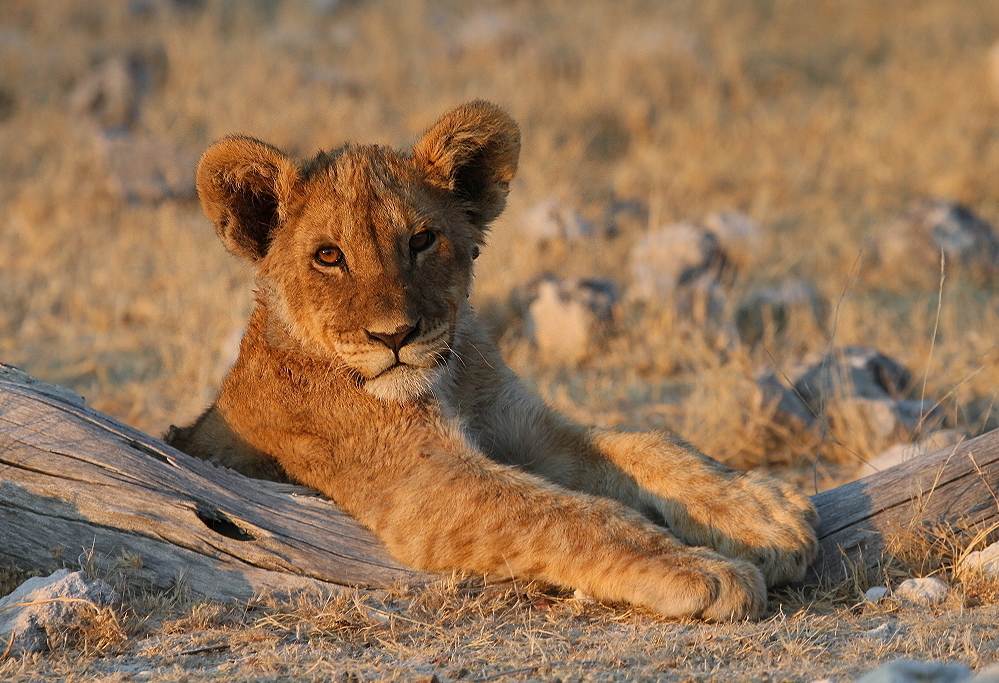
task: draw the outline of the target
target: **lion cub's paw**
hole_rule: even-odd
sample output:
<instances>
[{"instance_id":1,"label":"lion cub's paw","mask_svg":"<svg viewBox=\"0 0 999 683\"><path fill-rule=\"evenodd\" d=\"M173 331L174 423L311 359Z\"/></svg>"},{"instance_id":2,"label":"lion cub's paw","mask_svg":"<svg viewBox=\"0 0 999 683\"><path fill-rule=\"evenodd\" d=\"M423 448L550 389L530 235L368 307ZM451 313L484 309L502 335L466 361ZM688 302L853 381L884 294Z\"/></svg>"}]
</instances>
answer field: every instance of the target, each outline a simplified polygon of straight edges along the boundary
<instances>
[{"instance_id":1,"label":"lion cub's paw","mask_svg":"<svg viewBox=\"0 0 999 683\"><path fill-rule=\"evenodd\" d=\"M759 618L766 606L766 588L760 570L748 562L724 558L704 549L689 549L677 557L664 558L669 565L665 574L656 583L651 599L638 601L667 617L695 617L713 621L735 621Z\"/></svg>"},{"instance_id":2,"label":"lion cub's paw","mask_svg":"<svg viewBox=\"0 0 999 683\"><path fill-rule=\"evenodd\" d=\"M721 531L724 539L717 549L724 555L748 560L760 569L768 586L783 585L801 580L817 552L817 539L818 515L809 498L789 484L757 472L750 472L738 477L736 484L741 505L733 510Z\"/></svg>"}]
</instances>

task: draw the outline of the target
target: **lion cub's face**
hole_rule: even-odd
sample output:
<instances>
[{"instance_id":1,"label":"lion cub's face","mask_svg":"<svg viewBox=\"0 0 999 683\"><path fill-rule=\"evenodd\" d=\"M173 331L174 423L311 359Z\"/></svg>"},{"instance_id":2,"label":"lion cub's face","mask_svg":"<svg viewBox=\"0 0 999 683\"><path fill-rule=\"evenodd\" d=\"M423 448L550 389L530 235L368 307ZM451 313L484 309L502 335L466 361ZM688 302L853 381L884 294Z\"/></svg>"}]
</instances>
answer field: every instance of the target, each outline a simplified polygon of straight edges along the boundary
<instances>
[{"instance_id":1,"label":"lion cub's face","mask_svg":"<svg viewBox=\"0 0 999 683\"><path fill-rule=\"evenodd\" d=\"M473 261L488 223L501 212L520 147L516 125L499 109L485 103L472 103L444 115L407 156L374 146L347 146L298 166L278 151L250 138L230 137L208 149L198 168L198 190L204 207L230 251L258 262L262 303L307 352L318 357L339 359L368 391L381 399L403 401L427 392L449 357L457 313L468 292Z\"/></svg>"},{"instance_id":2,"label":"lion cub's face","mask_svg":"<svg viewBox=\"0 0 999 683\"><path fill-rule=\"evenodd\" d=\"M472 259L483 232L471 224L455 197L428 184L414 164L376 147L347 148L307 180L300 208L275 235L259 270L273 306L296 336L315 354L340 357L370 392L381 398L400 399L425 392L448 356L458 304L464 300L469 286Z\"/></svg>"}]
</instances>

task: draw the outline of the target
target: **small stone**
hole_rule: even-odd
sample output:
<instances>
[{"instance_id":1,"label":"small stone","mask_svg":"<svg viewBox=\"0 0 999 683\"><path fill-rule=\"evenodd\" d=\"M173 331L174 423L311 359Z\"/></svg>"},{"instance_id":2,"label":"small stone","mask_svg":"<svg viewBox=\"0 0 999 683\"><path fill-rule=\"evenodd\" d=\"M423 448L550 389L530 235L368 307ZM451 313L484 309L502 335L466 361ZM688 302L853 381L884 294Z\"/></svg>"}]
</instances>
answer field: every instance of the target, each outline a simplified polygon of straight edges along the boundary
<instances>
[{"instance_id":1,"label":"small stone","mask_svg":"<svg viewBox=\"0 0 999 683\"><path fill-rule=\"evenodd\" d=\"M104 156L111 174L112 185L122 199L128 202L147 202L154 203L170 199L192 199L196 197L194 179L199 155L168 140L149 135L117 132L99 135L98 145Z\"/></svg>"},{"instance_id":2,"label":"small stone","mask_svg":"<svg viewBox=\"0 0 999 683\"><path fill-rule=\"evenodd\" d=\"M899 362L870 347L846 346L825 354L810 366L795 382L795 389L808 404L816 409L836 396L879 400L884 399L898 399L910 388L912 381L911 373Z\"/></svg>"},{"instance_id":3,"label":"small stone","mask_svg":"<svg viewBox=\"0 0 999 683\"><path fill-rule=\"evenodd\" d=\"M603 280L562 280L553 276L548 276L538 281L535 295L528 304L525 319L525 332L541 353L553 361L572 364L580 361L603 339L609 334L613 323L613 313L617 298L616 289L611 281Z\"/></svg>"},{"instance_id":4,"label":"small stone","mask_svg":"<svg viewBox=\"0 0 999 683\"><path fill-rule=\"evenodd\" d=\"M895 591L895 595L904 600L915 604L927 606L937 605L945 600L949 593L949 588L945 582L934 577L908 579L902 582Z\"/></svg>"},{"instance_id":5,"label":"small stone","mask_svg":"<svg viewBox=\"0 0 999 683\"><path fill-rule=\"evenodd\" d=\"M859 478L871 475L925 454L942 449L955 446L966 438L964 432L954 429L935 431L922 440L915 443L907 444L896 443L875 457L861 464L856 475Z\"/></svg>"},{"instance_id":6,"label":"small stone","mask_svg":"<svg viewBox=\"0 0 999 683\"><path fill-rule=\"evenodd\" d=\"M959 564L958 569L961 573L979 573L994 577L999 577L999 542L994 543L982 550L969 553Z\"/></svg>"},{"instance_id":7,"label":"small stone","mask_svg":"<svg viewBox=\"0 0 999 683\"><path fill-rule=\"evenodd\" d=\"M71 92L69 105L74 114L91 116L105 128L123 130L131 127L139 117L142 100L155 85L164 80L167 67L165 49L161 46L144 51L135 51L130 54L112 57L84 77Z\"/></svg>"},{"instance_id":8,"label":"small stone","mask_svg":"<svg viewBox=\"0 0 999 683\"><path fill-rule=\"evenodd\" d=\"M875 603L889 595L890 591L886 586L876 586L870 588L865 592L864 599L865 602Z\"/></svg>"},{"instance_id":9,"label":"small stone","mask_svg":"<svg viewBox=\"0 0 999 683\"><path fill-rule=\"evenodd\" d=\"M832 415L834 420L849 425L854 429L862 429L864 433L868 434L872 443L880 445L888 444L904 435L905 430L896 411L896 402L890 399L875 399L852 397L843 397L832 399L826 407L827 413Z\"/></svg>"},{"instance_id":10,"label":"small stone","mask_svg":"<svg viewBox=\"0 0 999 683\"><path fill-rule=\"evenodd\" d=\"M945 417L944 412L939 402L932 399L922 400L900 400L896 402L895 413L899 420L906 430L913 434L927 434L942 427Z\"/></svg>"},{"instance_id":11,"label":"small stone","mask_svg":"<svg viewBox=\"0 0 999 683\"><path fill-rule=\"evenodd\" d=\"M764 401L770 405L774 405L774 420L786 425L790 424L798 428L808 428L814 423L815 415L805 402L791 389L785 386L775 375L772 371L766 371L756 381L762 392Z\"/></svg>"},{"instance_id":12,"label":"small stone","mask_svg":"<svg viewBox=\"0 0 999 683\"><path fill-rule=\"evenodd\" d=\"M917 662L909 660L899 660L874 670L857 679L856 683L958 683L971 679L971 670L962 665L940 662Z\"/></svg>"},{"instance_id":13,"label":"small stone","mask_svg":"<svg viewBox=\"0 0 999 683\"><path fill-rule=\"evenodd\" d=\"M789 329L821 330L825 327L826 311L826 304L815 288L808 282L801 280L790 280L783 283L753 291L740 302L735 314L736 323L740 336L745 343L752 345L762 341L769 330L774 335L784 335Z\"/></svg>"},{"instance_id":14,"label":"small stone","mask_svg":"<svg viewBox=\"0 0 999 683\"><path fill-rule=\"evenodd\" d=\"M565 202L554 199L547 199L535 205L524 214L520 224L522 232L530 239L539 244L561 241L570 242L595 236L595 231L593 224L580 215L572 206Z\"/></svg>"},{"instance_id":15,"label":"small stone","mask_svg":"<svg viewBox=\"0 0 999 683\"><path fill-rule=\"evenodd\" d=\"M870 639L881 640L888 640L896 635L897 629L886 623L884 623L876 627L865 632L864 636Z\"/></svg>"},{"instance_id":16,"label":"small stone","mask_svg":"<svg viewBox=\"0 0 999 683\"><path fill-rule=\"evenodd\" d=\"M899 216L876 226L872 232L872 280L882 287L908 292L915 288L936 288L939 284L941 273L941 254L944 258L945 276L962 273L978 284L990 284L999 274L999 240L991 225L966 207L948 199L933 199L917 202L909 207Z\"/></svg>"},{"instance_id":17,"label":"small stone","mask_svg":"<svg viewBox=\"0 0 999 683\"><path fill-rule=\"evenodd\" d=\"M604 233L608 238L623 234L632 234L640 232L648 227L649 210L646 204L638 199L618 199L610 203L606 210L604 221Z\"/></svg>"},{"instance_id":18,"label":"small stone","mask_svg":"<svg viewBox=\"0 0 999 683\"><path fill-rule=\"evenodd\" d=\"M106 582L99 580L87 580L82 573L61 569L47 577L35 577L26 581L12 593L0 600L0 643L11 643L11 652L43 652L49 650L49 634L65 633L69 629L78 628L94 615L94 607L104 607L121 599Z\"/></svg>"},{"instance_id":19,"label":"small stone","mask_svg":"<svg viewBox=\"0 0 999 683\"><path fill-rule=\"evenodd\" d=\"M629 263L631 282L630 294L632 298L644 301L654 301L665 298L673 298L679 288L701 278L705 274L717 275L722 265L723 258L715 235L691 223L676 223L650 232L640 238L630 250Z\"/></svg>"},{"instance_id":20,"label":"small stone","mask_svg":"<svg viewBox=\"0 0 999 683\"><path fill-rule=\"evenodd\" d=\"M716 236L720 248L733 267L741 271L749 270L757 261L763 250L765 238L764 232L759 223L740 212L713 212L704 218L704 227Z\"/></svg>"},{"instance_id":21,"label":"small stone","mask_svg":"<svg viewBox=\"0 0 999 683\"><path fill-rule=\"evenodd\" d=\"M999 683L999 664L993 664L980 672L972 679L973 683Z\"/></svg>"}]
</instances>

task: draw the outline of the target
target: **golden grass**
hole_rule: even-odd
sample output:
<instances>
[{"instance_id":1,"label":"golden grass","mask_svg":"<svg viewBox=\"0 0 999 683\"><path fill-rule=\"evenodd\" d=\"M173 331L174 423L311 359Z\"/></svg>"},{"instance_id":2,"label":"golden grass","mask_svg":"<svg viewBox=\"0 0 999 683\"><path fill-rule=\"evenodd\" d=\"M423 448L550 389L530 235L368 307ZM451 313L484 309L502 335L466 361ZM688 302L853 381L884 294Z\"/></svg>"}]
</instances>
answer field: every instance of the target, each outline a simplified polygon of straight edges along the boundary
<instances>
[{"instance_id":1,"label":"golden grass","mask_svg":"<svg viewBox=\"0 0 999 683\"><path fill-rule=\"evenodd\" d=\"M783 606L758 623L725 624L665 621L643 611L586 602L530 584L490 584L446 578L416 592L402 587L373 594L347 590L335 595L308 595L294 601L261 598L248 605L226 607L212 603L162 601L142 605L148 617L123 620L127 641L108 639L96 650L80 641L45 656L0 661L0 675L6 681L234 681L337 680L446 681L531 680L656 680L695 681L758 680L809 681L820 675L848 681L879 664L902 657L947 659L980 668L997 658L996 603L965 608L959 595L931 612L888 599L876 604L861 604L857 595L824 596L820 604L789 591L775 595ZM891 629L887 638L869 637L868 632L886 623Z\"/></svg>"},{"instance_id":2,"label":"golden grass","mask_svg":"<svg viewBox=\"0 0 999 683\"><path fill-rule=\"evenodd\" d=\"M884 293L867 269L869 229L916 198L944 196L961 201L999 225L999 80L988 55L999 34L999 15L992 0L756 0L471 3L392 0L344 2L325 15L309 0L206 1L201 9L173 11L165 0L144 16L128 14L129 3L0 1L0 105L0 204L0 360L82 393L90 404L154 434L191 420L213 397L251 304L252 271L225 254L194 201L128 204L117 194L92 121L68 110L70 90L105 56L161 46L169 65L164 82L145 99L135 130L196 152L226 132L246 132L303 156L351 139L406 146L447 107L477 96L499 102L523 125L524 153L509 205L480 261L475 302L497 322L510 363L549 400L578 420L606 425L676 428L710 454L740 466L767 466L804 481L834 486L885 445L846 414L822 434L796 432L776 423L753 380L760 367L788 376L807 354L846 344L875 346L909 366L925 396L940 401L950 422L974 433L996 424L998 297L951 276L933 290ZM124 628L139 641L120 651L147 668L114 670L115 655L74 668L71 657L0 663L3 680L241 680L322 679L354 673L362 678L407 678L439 671L442 677L476 679L523 668L510 679L633 677L712 680L734 665L751 677L779 669L794 681L824 675L850 675L893 655L958 658L976 667L995 657L994 601L977 611L939 613L937 626L917 614L842 607L860 599L855 590L756 625L669 624L630 611L587 605L529 587L490 589L469 596L453 585L428 593L281 606L267 603L236 612L210 606L144 605ZM636 198L649 205L649 228L722 210L740 210L765 226L766 248L751 271L741 273L733 295L789 277L809 279L830 302L829 329L800 324L751 348L727 345L667 310L623 310L617 336L579 367L561 368L540 357L518 336L507 298L514 287L542 271L621 279L629 247L645 226L630 226L621 236L539 249L519 231L519 219L534 203L554 195L598 221L612 198ZM880 621L897 619L913 639L874 643L857 634ZM226 652L181 655L215 640L226 645ZM464 38L478 24L479 40Z\"/></svg>"}]
</instances>

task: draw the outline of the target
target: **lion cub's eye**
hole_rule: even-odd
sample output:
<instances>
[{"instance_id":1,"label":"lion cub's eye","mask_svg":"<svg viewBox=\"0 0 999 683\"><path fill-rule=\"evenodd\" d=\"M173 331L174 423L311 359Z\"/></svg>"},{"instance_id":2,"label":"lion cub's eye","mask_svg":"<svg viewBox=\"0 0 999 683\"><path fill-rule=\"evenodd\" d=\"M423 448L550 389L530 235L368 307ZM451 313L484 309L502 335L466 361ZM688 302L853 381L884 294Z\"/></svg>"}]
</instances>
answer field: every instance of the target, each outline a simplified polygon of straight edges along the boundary
<instances>
[{"instance_id":1,"label":"lion cub's eye","mask_svg":"<svg viewBox=\"0 0 999 683\"><path fill-rule=\"evenodd\" d=\"M436 236L434 232L427 230L423 230L412 235L409 241L410 249L414 252L420 252L425 250L431 246L436 240Z\"/></svg>"},{"instance_id":2,"label":"lion cub's eye","mask_svg":"<svg viewBox=\"0 0 999 683\"><path fill-rule=\"evenodd\" d=\"M344 256L342 250L337 247L331 246L320 247L315 253L314 258L315 262L321 266L328 267L335 267L344 265Z\"/></svg>"}]
</instances>

